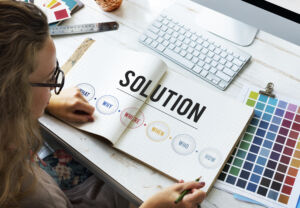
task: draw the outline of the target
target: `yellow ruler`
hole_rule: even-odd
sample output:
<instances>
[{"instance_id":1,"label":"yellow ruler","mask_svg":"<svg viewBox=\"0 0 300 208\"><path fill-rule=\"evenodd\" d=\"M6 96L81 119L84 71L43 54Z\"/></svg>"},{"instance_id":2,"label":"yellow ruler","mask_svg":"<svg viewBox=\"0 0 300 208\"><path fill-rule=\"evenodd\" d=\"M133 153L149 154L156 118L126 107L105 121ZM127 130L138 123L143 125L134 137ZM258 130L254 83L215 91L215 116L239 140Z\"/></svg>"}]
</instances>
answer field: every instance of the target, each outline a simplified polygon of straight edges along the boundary
<instances>
[{"instance_id":1,"label":"yellow ruler","mask_svg":"<svg viewBox=\"0 0 300 208\"><path fill-rule=\"evenodd\" d=\"M76 63L82 56L87 50L87 49L96 41L90 38L86 38L81 44L74 52L72 55L61 68L64 72L66 75Z\"/></svg>"}]
</instances>

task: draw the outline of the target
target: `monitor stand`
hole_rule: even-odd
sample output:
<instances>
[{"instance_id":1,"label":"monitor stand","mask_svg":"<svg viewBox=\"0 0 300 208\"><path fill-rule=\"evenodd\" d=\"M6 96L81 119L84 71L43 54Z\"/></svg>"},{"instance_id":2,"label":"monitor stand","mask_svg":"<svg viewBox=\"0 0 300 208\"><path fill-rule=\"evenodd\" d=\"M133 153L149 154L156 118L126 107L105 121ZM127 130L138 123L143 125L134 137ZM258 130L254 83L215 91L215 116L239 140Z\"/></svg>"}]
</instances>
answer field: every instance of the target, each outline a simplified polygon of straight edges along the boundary
<instances>
[{"instance_id":1,"label":"monitor stand","mask_svg":"<svg viewBox=\"0 0 300 208\"><path fill-rule=\"evenodd\" d=\"M199 25L214 34L230 41L238 45L243 46L247 46L251 45L255 38L258 31L258 29L254 27L227 16L205 7L201 7L200 11L199 11L197 16L200 16L199 21Z\"/></svg>"}]
</instances>

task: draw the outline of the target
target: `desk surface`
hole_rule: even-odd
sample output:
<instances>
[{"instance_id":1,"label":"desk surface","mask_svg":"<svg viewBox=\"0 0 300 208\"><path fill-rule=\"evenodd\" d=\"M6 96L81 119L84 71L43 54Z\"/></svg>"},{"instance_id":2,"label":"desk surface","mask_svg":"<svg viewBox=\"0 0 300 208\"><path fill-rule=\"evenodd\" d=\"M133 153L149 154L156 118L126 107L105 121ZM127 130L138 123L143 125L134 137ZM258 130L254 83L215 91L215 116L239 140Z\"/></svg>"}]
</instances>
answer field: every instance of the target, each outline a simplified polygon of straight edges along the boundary
<instances>
[{"instance_id":1,"label":"desk surface","mask_svg":"<svg viewBox=\"0 0 300 208\"><path fill-rule=\"evenodd\" d=\"M131 198L133 202L139 203L161 189L174 183L175 182L152 169L121 153L94 137L77 130L50 116L46 115L39 120L55 137L59 142L63 144L99 175L115 187L122 193ZM157 55L157 54L138 43L138 37L151 22L163 9L175 4L188 10L194 10L193 3L187 0L124 0L121 7L117 11L110 13L104 13L93 0L82 0L86 7L74 14L72 18L64 23L64 25L82 24L115 20L121 25L118 31L101 33L57 37L53 38L57 49L57 56L61 63L64 63L72 54L85 38L92 38L98 41L107 41L116 46L120 46L139 51L145 51ZM287 97L300 100L300 47L280 39L264 32L260 31L252 45L248 47L239 47L243 50L251 54L252 58L250 63L238 76L224 93L230 97L236 98L239 94L244 85L253 85L263 89L270 80L275 84L275 93ZM232 195L213 188L209 194L202 207L259 207L234 200ZM168 64L169 68L195 80L201 84L219 92L219 90L204 81L197 78L168 60L160 56L164 61Z\"/></svg>"}]
</instances>

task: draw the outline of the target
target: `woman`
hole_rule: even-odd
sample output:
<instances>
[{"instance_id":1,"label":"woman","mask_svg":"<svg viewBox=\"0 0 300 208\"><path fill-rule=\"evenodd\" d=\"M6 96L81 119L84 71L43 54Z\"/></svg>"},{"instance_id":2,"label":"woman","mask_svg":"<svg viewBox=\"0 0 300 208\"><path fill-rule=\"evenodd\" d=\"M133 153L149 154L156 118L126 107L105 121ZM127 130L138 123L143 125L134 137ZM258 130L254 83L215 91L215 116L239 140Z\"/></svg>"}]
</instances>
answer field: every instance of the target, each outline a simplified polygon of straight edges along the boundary
<instances>
[{"instance_id":1,"label":"woman","mask_svg":"<svg viewBox=\"0 0 300 208\"><path fill-rule=\"evenodd\" d=\"M0 0L0 98L1 113L0 138L0 207L74 207L70 200L49 175L36 165L35 159L42 142L39 132L37 119L42 115L49 102L51 95L50 91L54 90L58 95L63 85L63 74L58 65L54 43L49 35L47 20L44 14L32 4L27 4L10 0ZM203 183L194 182L182 183L174 185L158 193L142 204L142 208L194 207L204 199L205 193L199 189L203 187ZM53 98L48 108L50 112L63 119L82 122L93 121L92 114L95 109L85 101L78 91L71 90ZM181 202L175 205L174 201L184 189L192 189L191 193L185 196ZM92 207L112 207L114 206L100 203ZM88 115L79 115L73 112L77 110L85 111ZM81 207L89 207L87 203Z\"/></svg>"}]
</instances>

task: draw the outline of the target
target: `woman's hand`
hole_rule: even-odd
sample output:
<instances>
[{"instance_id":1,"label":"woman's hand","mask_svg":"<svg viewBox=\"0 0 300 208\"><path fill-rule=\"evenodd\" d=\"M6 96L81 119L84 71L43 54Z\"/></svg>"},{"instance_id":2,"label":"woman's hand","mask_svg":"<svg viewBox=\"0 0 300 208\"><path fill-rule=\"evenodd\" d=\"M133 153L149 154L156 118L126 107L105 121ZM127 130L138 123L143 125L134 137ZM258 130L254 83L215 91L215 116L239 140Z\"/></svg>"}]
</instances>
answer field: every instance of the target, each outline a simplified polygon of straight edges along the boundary
<instances>
[{"instance_id":1,"label":"woman's hand","mask_svg":"<svg viewBox=\"0 0 300 208\"><path fill-rule=\"evenodd\" d=\"M61 119L64 120L72 122L79 122L83 123L86 122L90 122L94 120L93 116L92 116L95 109L95 108L88 103L80 92L78 88L73 87L71 88L67 88L61 91L62 92L58 95L52 95L48 105L47 108L48 112L56 117Z\"/></svg>"},{"instance_id":2,"label":"woman's hand","mask_svg":"<svg viewBox=\"0 0 300 208\"><path fill-rule=\"evenodd\" d=\"M206 193L205 192L200 190L200 188L204 187L205 183L203 182L188 182L184 183L179 183L165 189L159 192L154 195L149 199L142 204L140 208L197 208L197 204L201 203L204 199L206 195ZM191 191L191 192L184 196L182 200L176 204L174 202L178 197L181 193L183 191L188 189L192 190Z\"/></svg>"}]
</instances>

